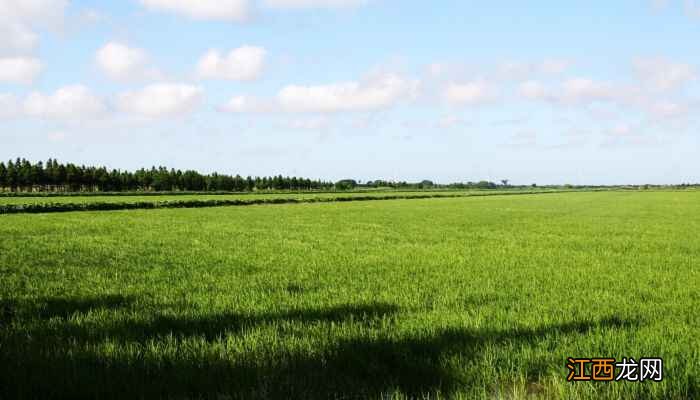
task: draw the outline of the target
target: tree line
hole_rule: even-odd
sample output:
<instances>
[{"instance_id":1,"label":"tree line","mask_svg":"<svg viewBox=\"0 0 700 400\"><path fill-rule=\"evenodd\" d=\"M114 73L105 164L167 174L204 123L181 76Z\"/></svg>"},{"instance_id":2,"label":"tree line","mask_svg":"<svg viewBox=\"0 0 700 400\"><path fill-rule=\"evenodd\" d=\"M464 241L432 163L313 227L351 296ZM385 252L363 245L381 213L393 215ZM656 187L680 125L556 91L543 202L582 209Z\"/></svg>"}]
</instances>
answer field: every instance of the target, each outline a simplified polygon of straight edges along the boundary
<instances>
[{"instance_id":1,"label":"tree line","mask_svg":"<svg viewBox=\"0 0 700 400\"><path fill-rule=\"evenodd\" d=\"M18 158L5 163L0 161L0 192L162 192L169 191L206 192L221 191L225 192L282 191L347 190L388 188L401 190L424 189L491 189L509 187L506 180L503 186L487 181L445 184L436 184L429 180L413 183L402 181L372 180L365 182L359 182L353 179L345 179L335 182L295 177L274 176L260 177L221 174L217 173L203 174L193 170L182 171L164 167L143 168L134 172L68 163L61 163L55 159L33 163L23 158Z\"/></svg>"},{"instance_id":2,"label":"tree line","mask_svg":"<svg viewBox=\"0 0 700 400\"><path fill-rule=\"evenodd\" d=\"M514 186L509 185L507 180L502 180L503 184L499 185L493 182L484 180L476 182L459 182L447 184L437 184L429 180L424 180L420 182L414 183L403 181L396 181L374 180L357 186L361 187L376 188L382 188L387 187L397 189L486 189L509 188Z\"/></svg>"},{"instance_id":3,"label":"tree line","mask_svg":"<svg viewBox=\"0 0 700 400\"><path fill-rule=\"evenodd\" d=\"M260 190L326 190L334 187L334 183L297 177L272 176L268 177L235 176L216 173L204 174L191 170L183 171L162 167L147 169L140 169L134 172L68 163L60 163L55 159L33 163L25 159L18 158L14 161L0 162L0 191L25 192L47 191L64 192L88 192L153 191L235 191L240 192Z\"/></svg>"},{"instance_id":4,"label":"tree line","mask_svg":"<svg viewBox=\"0 0 700 400\"><path fill-rule=\"evenodd\" d=\"M370 180L362 183L350 178L334 182L296 177L273 176L259 177L221 174L217 173L203 174L193 170L184 171L160 167L142 168L134 172L68 163L61 163L55 159L33 163L23 158L18 158L5 163L0 161L0 192L168 192L172 191L201 192L304 191L358 190L369 190L387 188L402 190L449 189L521 189L539 187L535 184L524 186L513 186L505 179L497 183L489 181L461 182L446 184L438 184L428 180L413 183L404 181ZM675 185L618 186L620 188L698 188L697 184ZM539 188L592 189L610 187L595 185L547 185Z\"/></svg>"}]
</instances>

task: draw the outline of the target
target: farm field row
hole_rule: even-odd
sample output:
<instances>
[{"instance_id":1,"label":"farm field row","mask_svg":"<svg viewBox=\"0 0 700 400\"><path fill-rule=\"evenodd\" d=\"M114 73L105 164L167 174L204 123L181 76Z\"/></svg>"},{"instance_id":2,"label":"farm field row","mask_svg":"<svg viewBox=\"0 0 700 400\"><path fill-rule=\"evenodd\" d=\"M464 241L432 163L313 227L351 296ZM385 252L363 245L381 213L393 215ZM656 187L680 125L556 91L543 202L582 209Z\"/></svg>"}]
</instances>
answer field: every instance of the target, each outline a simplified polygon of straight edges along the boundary
<instances>
[{"instance_id":1,"label":"farm field row","mask_svg":"<svg viewBox=\"0 0 700 400\"><path fill-rule=\"evenodd\" d=\"M300 199L319 198L389 196L393 195L400 196L414 196L423 195L450 196L474 194L497 194L522 192L518 190L454 190L426 191L381 191L335 192L306 192L292 193L288 192L272 193L207 194L159 195L128 195L112 196L108 195L102 196L98 195L82 196L49 196L45 197L35 196L14 196L0 197L0 205L15 205L57 203L63 204L72 203L127 203L150 202L205 200L231 200L296 198ZM527 192L548 192L554 190L544 189L528 189Z\"/></svg>"},{"instance_id":2,"label":"farm field row","mask_svg":"<svg viewBox=\"0 0 700 400\"><path fill-rule=\"evenodd\" d=\"M229 194L197 194L150 196L64 196L38 197L0 197L0 204L12 204L79 203L129 203L175 201L204 200L237 200L258 199L319 198L370 196L377 196L395 194L413 195L422 194L452 194L471 193L466 191L436 191L394 192L388 191L386 192L348 192L326 193L251 193Z\"/></svg>"},{"instance_id":3,"label":"farm field row","mask_svg":"<svg viewBox=\"0 0 700 400\"><path fill-rule=\"evenodd\" d=\"M580 192L550 194L267 206L2 215L0 223L0 399L28 396L82 398L197 397L243 398L355 398L440 396L450 398L621 398L683 399L700 397L700 267L700 192ZM566 383L566 357L663 357L663 382Z\"/></svg>"}]
</instances>

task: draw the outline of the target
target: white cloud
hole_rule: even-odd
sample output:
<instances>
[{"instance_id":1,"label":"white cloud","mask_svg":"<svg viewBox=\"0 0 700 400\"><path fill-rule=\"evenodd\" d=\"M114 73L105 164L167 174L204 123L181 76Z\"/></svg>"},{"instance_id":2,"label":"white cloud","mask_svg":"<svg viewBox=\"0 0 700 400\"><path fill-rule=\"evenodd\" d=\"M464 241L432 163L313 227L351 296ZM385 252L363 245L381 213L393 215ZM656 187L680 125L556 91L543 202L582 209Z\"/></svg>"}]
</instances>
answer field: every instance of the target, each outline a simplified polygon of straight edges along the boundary
<instances>
[{"instance_id":1,"label":"white cloud","mask_svg":"<svg viewBox=\"0 0 700 400\"><path fill-rule=\"evenodd\" d=\"M527 81L520 84L518 88L518 92L522 97L533 100L543 100L547 99L551 96L548 89L541 83L537 81Z\"/></svg>"},{"instance_id":2,"label":"white cloud","mask_svg":"<svg viewBox=\"0 0 700 400\"><path fill-rule=\"evenodd\" d=\"M564 81L562 85L561 92L559 95L559 100L565 103L581 103L588 104L593 102L609 100L614 98L615 92L610 84L586 78L575 78Z\"/></svg>"},{"instance_id":3,"label":"white cloud","mask_svg":"<svg viewBox=\"0 0 700 400\"><path fill-rule=\"evenodd\" d=\"M200 105L203 99L203 91L201 87L184 84L178 84L160 83L149 85L140 90L124 92L117 96L116 105L118 109L124 112L136 114L150 118L182 115L190 113Z\"/></svg>"},{"instance_id":4,"label":"white cloud","mask_svg":"<svg viewBox=\"0 0 700 400\"><path fill-rule=\"evenodd\" d=\"M241 95L243 96L235 96L228 101L227 103L220 107L221 111L236 113L262 113L279 111L278 106L272 102L249 96Z\"/></svg>"},{"instance_id":5,"label":"white cloud","mask_svg":"<svg viewBox=\"0 0 700 400\"><path fill-rule=\"evenodd\" d=\"M322 112L327 113L345 111L365 111L389 108L402 100L415 98L419 85L417 81L404 78L395 74L382 74L360 82L349 82L315 86L306 86L292 85L284 87L277 95L277 100L282 110L290 112Z\"/></svg>"},{"instance_id":6,"label":"white cloud","mask_svg":"<svg viewBox=\"0 0 700 400\"><path fill-rule=\"evenodd\" d=\"M12 94L0 93L0 119L11 118L18 116L20 113L19 103L17 98Z\"/></svg>"},{"instance_id":7,"label":"white cloud","mask_svg":"<svg viewBox=\"0 0 700 400\"><path fill-rule=\"evenodd\" d=\"M268 7L285 9L302 8L349 8L361 6L366 4L369 0L264 0L264 4Z\"/></svg>"},{"instance_id":8,"label":"white cloud","mask_svg":"<svg viewBox=\"0 0 700 400\"><path fill-rule=\"evenodd\" d=\"M658 85L652 84L653 88L636 85L623 85L597 81L585 78L577 78L567 80L555 86L548 87L538 81L529 81L521 83L518 87L519 96L529 100L546 101L557 105L580 106L585 106L590 116L599 121L615 119L619 114L619 110L638 113L654 122L667 122L671 120L680 120L689 116L691 109L689 101L681 96L676 96L670 99L660 99L659 93L655 91L659 89ZM621 129L616 129L617 135L620 135Z\"/></svg>"},{"instance_id":9,"label":"white cloud","mask_svg":"<svg viewBox=\"0 0 700 400\"><path fill-rule=\"evenodd\" d=\"M0 0L0 52L17 53L22 53L30 51L38 44L38 37L34 31L38 28L47 28L55 27L61 24L65 9L68 4L68 0Z\"/></svg>"},{"instance_id":10,"label":"white cloud","mask_svg":"<svg viewBox=\"0 0 700 400\"><path fill-rule=\"evenodd\" d=\"M687 104L669 101L659 101L655 102L648 107L648 111L651 116L656 119L661 120L671 119L678 118L688 116L690 109Z\"/></svg>"},{"instance_id":11,"label":"white cloud","mask_svg":"<svg viewBox=\"0 0 700 400\"><path fill-rule=\"evenodd\" d=\"M496 91L491 84L483 80L477 80L468 83L460 84L452 83L448 85L444 91L443 96L449 103L456 104L476 105L486 103L494 100L497 95Z\"/></svg>"},{"instance_id":12,"label":"white cloud","mask_svg":"<svg viewBox=\"0 0 700 400\"><path fill-rule=\"evenodd\" d=\"M27 27L21 24L10 22L5 22L0 18L0 53L25 53L35 48L38 43L38 36Z\"/></svg>"},{"instance_id":13,"label":"white cloud","mask_svg":"<svg viewBox=\"0 0 700 400\"><path fill-rule=\"evenodd\" d=\"M217 79L244 81L250 81L259 78L262 73L265 63L266 51L263 47L247 46L247 45L230 51L227 55L223 55L217 50L210 50L200 59L197 69L197 74L200 78Z\"/></svg>"},{"instance_id":14,"label":"white cloud","mask_svg":"<svg viewBox=\"0 0 700 400\"><path fill-rule=\"evenodd\" d=\"M156 11L164 11L182 15L199 20L218 20L242 22L248 19L249 15L250 4L248 0L140 0L140 3L147 8Z\"/></svg>"},{"instance_id":15,"label":"white cloud","mask_svg":"<svg viewBox=\"0 0 700 400\"><path fill-rule=\"evenodd\" d=\"M36 24L41 24L54 23L63 18L64 11L68 4L68 0L0 0L0 18L7 20L14 20L25 23Z\"/></svg>"},{"instance_id":16,"label":"white cloud","mask_svg":"<svg viewBox=\"0 0 700 400\"><path fill-rule=\"evenodd\" d=\"M508 79L524 79L532 75L534 71L534 66L531 64L519 62L509 61L500 64L497 69L499 73L499 76Z\"/></svg>"},{"instance_id":17,"label":"white cloud","mask_svg":"<svg viewBox=\"0 0 700 400\"><path fill-rule=\"evenodd\" d=\"M439 78L443 76L447 71L450 67L450 66L444 63L440 63L437 62L427 65L426 69L427 73L430 78Z\"/></svg>"},{"instance_id":18,"label":"white cloud","mask_svg":"<svg viewBox=\"0 0 700 400\"><path fill-rule=\"evenodd\" d=\"M587 78L572 78L564 81L555 87L548 87L538 81L530 81L522 82L518 87L518 94L526 99L535 100L547 101L560 104L571 105L589 105L596 102L608 101L619 102L632 102L636 94L633 90L620 88L606 82L602 82Z\"/></svg>"},{"instance_id":19,"label":"white cloud","mask_svg":"<svg viewBox=\"0 0 700 400\"><path fill-rule=\"evenodd\" d=\"M37 58L17 57L12 57L10 58L0 58L0 82L27 84L32 83L37 76L41 73L43 67L41 62Z\"/></svg>"},{"instance_id":20,"label":"white cloud","mask_svg":"<svg viewBox=\"0 0 700 400\"><path fill-rule=\"evenodd\" d=\"M150 60L148 55L145 50L137 48L133 48L118 42L108 42L96 52L95 60L99 68L108 76L113 79L122 81L148 79L157 79L161 78L160 72L156 69L149 66Z\"/></svg>"},{"instance_id":21,"label":"white cloud","mask_svg":"<svg viewBox=\"0 0 700 400\"><path fill-rule=\"evenodd\" d=\"M498 82L537 80L544 77L548 78L559 75L567 71L574 61L563 58L546 58L536 62L529 62L510 60L499 62L494 65L475 63L436 62L426 65L426 74L428 78L445 82L459 82L470 81L477 77L493 83Z\"/></svg>"},{"instance_id":22,"label":"white cloud","mask_svg":"<svg viewBox=\"0 0 700 400\"><path fill-rule=\"evenodd\" d=\"M24 111L26 115L34 117L62 119L88 119L98 117L106 112L106 108L102 100L91 92L87 87L80 85L73 85L61 88L52 94L46 95L38 92L34 92L28 95L24 102Z\"/></svg>"},{"instance_id":23,"label":"white cloud","mask_svg":"<svg viewBox=\"0 0 700 400\"><path fill-rule=\"evenodd\" d=\"M634 61L634 68L640 80L651 89L659 91L666 91L676 89L691 81L697 79L698 75L696 68L688 64L673 62L663 58L646 58L642 59L638 59Z\"/></svg>"},{"instance_id":24,"label":"white cloud","mask_svg":"<svg viewBox=\"0 0 700 400\"><path fill-rule=\"evenodd\" d=\"M624 123L620 123L609 129L608 134L614 136L622 137L631 135L632 133L632 127L629 125Z\"/></svg>"},{"instance_id":25,"label":"white cloud","mask_svg":"<svg viewBox=\"0 0 700 400\"><path fill-rule=\"evenodd\" d=\"M281 89L274 98L263 99L244 95L234 96L225 104L220 107L220 111L236 113L273 113L277 112L298 113L325 113L371 111L387 109L405 100L409 101L415 99L420 85L419 81L407 78L391 73L379 73L357 82L353 81L314 86L288 85Z\"/></svg>"}]
</instances>

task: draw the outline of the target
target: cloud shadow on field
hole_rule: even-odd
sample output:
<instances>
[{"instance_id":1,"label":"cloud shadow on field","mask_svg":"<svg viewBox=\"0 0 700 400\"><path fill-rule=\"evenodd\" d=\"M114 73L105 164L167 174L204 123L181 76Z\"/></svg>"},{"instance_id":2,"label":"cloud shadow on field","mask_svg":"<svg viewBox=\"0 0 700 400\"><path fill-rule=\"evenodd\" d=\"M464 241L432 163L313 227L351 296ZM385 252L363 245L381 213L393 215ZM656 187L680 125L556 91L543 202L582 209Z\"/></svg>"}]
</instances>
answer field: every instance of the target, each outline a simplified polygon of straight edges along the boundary
<instances>
[{"instance_id":1,"label":"cloud shadow on field","mask_svg":"<svg viewBox=\"0 0 700 400\"><path fill-rule=\"evenodd\" d=\"M106 340L126 345L136 343L143 345L163 342L165 338L202 338L213 347L216 339L262 325L289 321L303 324L340 323L369 325L400 315L401 308L385 302L245 315L224 313L204 316L158 315L147 320L107 322L103 325L43 324L41 320L26 325L29 331L0 336L6 343L0 342L0 389L0 398L30 397L111 398L214 398L222 394L226 398L293 398L308 399L377 397L397 390L411 396L439 392L448 395L458 389L475 384L469 377L450 367L447 360L456 357L463 362L477 361L485 349L502 346L528 346L554 335L585 334L598 329L624 329L636 326L638 322L614 318L503 330L453 328L403 336L381 331L360 337L340 338L330 345L311 351L291 350L266 352L259 350L233 358L221 350L196 352L182 346L158 356L139 354L128 358L97 353L93 348ZM87 312L80 303L74 303L80 310L69 311L64 301L53 301L59 312L52 315L72 315L76 312ZM93 303L98 307L123 307L125 303L107 299ZM530 377L539 371L526 371Z\"/></svg>"},{"instance_id":2,"label":"cloud shadow on field","mask_svg":"<svg viewBox=\"0 0 700 400\"><path fill-rule=\"evenodd\" d=\"M46 319L56 317L67 318L76 313L86 313L92 311L109 310L120 309L130 307L136 302L136 298L132 296L114 295L100 296L82 298L78 297L65 297L46 298L38 302L39 306L38 312L40 317Z\"/></svg>"},{"instance_id":3,"label":"cloud shadow on field","mask_svg":"<svg viewBox=\"0 0 700 400\"><path fill-rule=\"evenodd\" d=\"M21 301L14 299L0 299L0 321L8 322L16 318L26 319L29 318L37 318L42 320L46 320L57 317L66 319L75 314L83 314L94 311L120 309L131 307L137 299L133 296L116 295L112 295L81 297L49 297L36 300Z\"/></svg>"}]
</instances>

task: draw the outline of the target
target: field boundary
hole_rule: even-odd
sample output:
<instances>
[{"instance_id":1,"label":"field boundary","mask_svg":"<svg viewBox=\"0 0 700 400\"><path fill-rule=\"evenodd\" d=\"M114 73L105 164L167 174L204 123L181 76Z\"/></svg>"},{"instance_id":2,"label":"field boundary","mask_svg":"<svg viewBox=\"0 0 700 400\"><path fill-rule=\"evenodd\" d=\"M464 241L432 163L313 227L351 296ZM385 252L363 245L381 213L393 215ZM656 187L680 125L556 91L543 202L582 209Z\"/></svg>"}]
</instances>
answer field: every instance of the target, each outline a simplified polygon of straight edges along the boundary
<instances>
[{"instance_id":1,"label":"field boundary","mask_svg":"<svg viewBox=\"0 0 700 400\"><path fill-rule=\"evenodd\" d=\"M67 212L131 210L142 209L197 208L285 204L322 203L368 201L424 199L439 198L455 198L499 196L526 195L583 192L579 190L569 190L549 191L528 191L485 193L443 193L407 195L397 194L374 196L351 196L296 198L292 197L282 198L207 200L143 201L118 203L110 202L62 203L14 204L0 205L0 214L28 214ZM584 192L593 192L602 190L587 190Z\"/></svg>"},{"instance_id":2,"label":"field boundary","mask_svg":"<svg viewBox=\"0 0 700 400\"><path fill-rule=\"evenodd\" d=\"M232 195L247 196L263 195L296 194L339 194L337 195L352 193L375 193L390 192L395 193L418 192L456 192L468 190L479 191L493 191L499 189L452 189L444 188L416 189L409 188L403 189L380 189L355 189L351 191L333 190L269 190L247 191L116 191L66 192L4 192L0 191L0 197L21 198L81 197L102 197L106 196L123 197L137 196L142 197L188 196L195 195L220 196Z\"/></svg>"}]
</instances>

